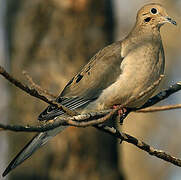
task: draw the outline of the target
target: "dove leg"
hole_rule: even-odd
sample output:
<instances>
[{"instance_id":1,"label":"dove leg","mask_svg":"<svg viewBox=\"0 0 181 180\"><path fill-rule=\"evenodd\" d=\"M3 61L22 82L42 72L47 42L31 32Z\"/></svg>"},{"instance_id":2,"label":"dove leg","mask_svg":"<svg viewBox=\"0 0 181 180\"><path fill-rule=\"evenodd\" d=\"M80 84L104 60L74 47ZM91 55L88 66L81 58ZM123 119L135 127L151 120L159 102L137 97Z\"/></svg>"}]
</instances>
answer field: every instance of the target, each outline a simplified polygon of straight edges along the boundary
<instances>
[{"instance_id":1,"label":"dove leg","mask_svg":"<svg viewBox=\"0 0 181 180\"><path fill-rule=\"evenodd\" d=\"M118 118L121 125L123 124L123 120L126 118L130 111L128 108L121 108L118 110L118 114L117 118ZM115 105L114 104L113 109L115 109L119 106L117 105Z\"/></svg>"}]
</instances>

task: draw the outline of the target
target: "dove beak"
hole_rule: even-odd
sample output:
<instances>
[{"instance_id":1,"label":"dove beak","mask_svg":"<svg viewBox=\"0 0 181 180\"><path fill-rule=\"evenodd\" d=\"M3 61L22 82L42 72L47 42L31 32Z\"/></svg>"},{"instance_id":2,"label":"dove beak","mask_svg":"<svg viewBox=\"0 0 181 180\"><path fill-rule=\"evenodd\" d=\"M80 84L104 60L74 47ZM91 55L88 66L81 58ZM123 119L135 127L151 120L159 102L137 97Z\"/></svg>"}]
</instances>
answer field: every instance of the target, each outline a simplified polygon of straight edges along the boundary
<instances>
[{"instance_id":1,"label":"dove beak","mask_svg":"<svg viewBox=\"0 0 181 180\"><path fill-rule=\"evenodd\" d=\"M175 21L171 18L167 16L165 18L167 22L173 24L173 25L177 25L176 21Z\"/></svg>"}]
</instances>

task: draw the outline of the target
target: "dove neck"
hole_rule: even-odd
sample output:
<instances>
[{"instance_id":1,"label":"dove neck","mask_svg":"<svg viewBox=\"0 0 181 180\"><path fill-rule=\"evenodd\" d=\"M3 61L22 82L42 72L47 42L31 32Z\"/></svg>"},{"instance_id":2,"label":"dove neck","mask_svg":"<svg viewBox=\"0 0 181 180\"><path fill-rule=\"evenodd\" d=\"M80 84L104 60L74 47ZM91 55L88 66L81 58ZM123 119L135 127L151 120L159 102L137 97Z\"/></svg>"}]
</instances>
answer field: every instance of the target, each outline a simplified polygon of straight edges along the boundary
<instances>
[{"instance_id":1,"label":"dove neck","mask_svg":"<svg viewBox=\"0 0 181 180\"><path fill-rule=\"evenodd\" d=\"M160 28L158 26L144 25L137 23L136 23L132 30L128 35L127 38L132 40L133 42L135 41L137 42L146 40L147 41L152 41L159 42L161 41Z\"/></svg>"},{"instance_id":2,"label":"dove neck","mask_svg":"<svg viewBox=\"0 0 181 180\"><path fill-rule=\"evenodd\" d=\"M131 50L141 46L142 46L144 42L144 44L151 44L155 46L160 46L162 43L159 29L157 28L152 29L152 28L147 29L147 27L140 27L136 25L135 26L131 32L128 35L122 43L122 56L125 57Z\"/></svg>"}]
</instances>

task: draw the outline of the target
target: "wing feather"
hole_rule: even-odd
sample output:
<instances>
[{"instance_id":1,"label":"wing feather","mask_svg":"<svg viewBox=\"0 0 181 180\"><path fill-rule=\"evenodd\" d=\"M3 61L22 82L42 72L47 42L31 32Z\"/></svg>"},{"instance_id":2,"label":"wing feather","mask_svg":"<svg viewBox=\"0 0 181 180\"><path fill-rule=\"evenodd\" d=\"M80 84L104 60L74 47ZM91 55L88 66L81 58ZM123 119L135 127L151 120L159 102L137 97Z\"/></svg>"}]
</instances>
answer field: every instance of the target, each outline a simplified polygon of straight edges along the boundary
<instances>
[{"instance_id":1,"label":"wing feather","mask_svg":"<svg viewBox=\"0 0 181 180\"><path fill-rule=\"evenodd\" d=\"M56 100L59 103L65 106L71 110L75 110L78 108L85 107L91 102L97 99L102 92L102 91L115 82L118 77L121 73L120 65L123 59L121 56L121 42L119 41L106 47L101 50L94 56L92 58L88 64L84 66L82 70L69 81L60 95ZM51 106L49 106L39 115L38 119L40 121L53 119L57 116L63 115L64 111Z\"/></svg>"},{"instance_id":2,"label":"wing feather","mask_svg":"<svg viewBox=\"0 0 181 180\"><path fill-rule=\"evenodd\" d=\"M38 120L42 121L47 120L54 119L56 117L64 114L64 111L52 106L49 106L39 115ZM83 106L85 106L91 101L89 100L85 100L81 98L77 97L73 98L69 98L71 99L66 98L65 100L62 100L61 104L65 106L71 110L74 110Z\"/></svg>"}]
</instances>

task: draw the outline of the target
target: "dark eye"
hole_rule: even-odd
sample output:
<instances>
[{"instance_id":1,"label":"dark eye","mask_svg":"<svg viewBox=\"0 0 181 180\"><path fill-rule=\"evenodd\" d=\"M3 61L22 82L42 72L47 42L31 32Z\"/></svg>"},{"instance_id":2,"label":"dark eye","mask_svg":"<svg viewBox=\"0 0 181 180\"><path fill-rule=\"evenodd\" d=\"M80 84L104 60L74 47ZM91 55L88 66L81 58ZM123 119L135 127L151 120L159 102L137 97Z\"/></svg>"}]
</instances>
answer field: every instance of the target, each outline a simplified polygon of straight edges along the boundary
<instances>
[{"instance_id":1,"label":"dark eye","mask_svg":"<svg viewBox=\"0 0 181 180\"><path fill-rule=\"evenodd\" d=\"M156 8L152 8L151 11L152 14L156 14L157 13L157 9Z\"/></svg>"},{"instance_id":2,"label":"dark eye","mask_svg":"<svg viewBox=\"0 0 181 180\"><path fill-rule=\"evenodd\" d=\"M146 17L148 18L144 19L145 22L148 22L152 19L150 17Z\"/></svg>"}]
</instances>

